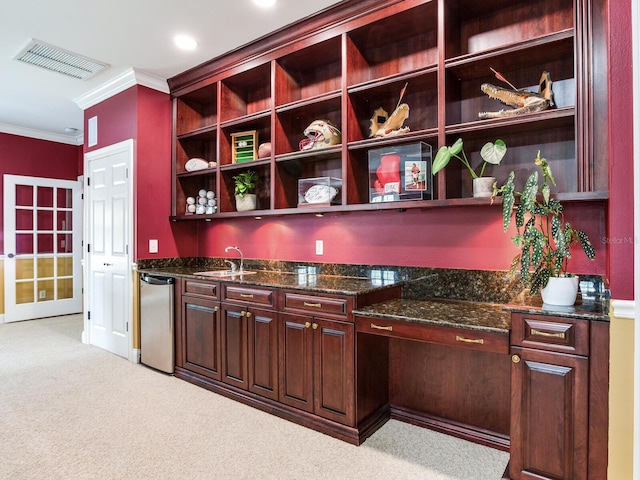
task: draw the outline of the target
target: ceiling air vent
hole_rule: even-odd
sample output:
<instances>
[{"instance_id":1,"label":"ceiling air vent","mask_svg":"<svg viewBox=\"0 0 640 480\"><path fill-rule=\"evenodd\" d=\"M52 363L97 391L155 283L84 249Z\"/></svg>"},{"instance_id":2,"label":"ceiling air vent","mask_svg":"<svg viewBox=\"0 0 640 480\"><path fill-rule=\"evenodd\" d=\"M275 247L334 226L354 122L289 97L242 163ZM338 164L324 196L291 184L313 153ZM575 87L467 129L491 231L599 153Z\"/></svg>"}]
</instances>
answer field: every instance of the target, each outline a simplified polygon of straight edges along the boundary
<instances>
[{"instance_id":1,"label":"ceiling air vent","mask_svg":"<svg viewBox=\"0 0 640 480\"><path fill-rule=\"evenodd\" d=\"M109 66L108 64L102 63L36 40L33 40L14 58L20 61L76 78L81 79L88 79Z\"/></svg>"}]
</instances>

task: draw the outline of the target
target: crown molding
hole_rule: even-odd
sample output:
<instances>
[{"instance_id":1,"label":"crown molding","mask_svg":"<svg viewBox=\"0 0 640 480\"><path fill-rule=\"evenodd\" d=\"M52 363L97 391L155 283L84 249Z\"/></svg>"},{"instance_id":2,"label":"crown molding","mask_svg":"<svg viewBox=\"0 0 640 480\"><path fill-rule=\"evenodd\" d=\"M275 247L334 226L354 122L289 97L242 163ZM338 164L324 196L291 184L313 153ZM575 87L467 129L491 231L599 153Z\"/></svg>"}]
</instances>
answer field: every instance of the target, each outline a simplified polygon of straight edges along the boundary
<instances>
[{"instance_id":1,"label":"crown molding","mask_svg":"<svg viewBox=\"0 0 640 480\"><path fill-rule=\"evenodd\" d=\"M169 89L167 81L161 78L133 68L131 68L118 75L94 89L72 100L83 110L85 110L135 85L141 85L165 93L169 93Z\"/></svg>"},{"instance_id":2,"label":"crown molding","mask_svg":"<svg viewBox=\"0 0 640 480\"><path fill-rule=\"evenodd\" d=\"M17 126L8 124L0 123L0 133L4 133L27 137L37 139L78 146L79 145L83 145L84 141L83 135L73 136L66 135L30 128Z\"/></svg>"}]
</instances>

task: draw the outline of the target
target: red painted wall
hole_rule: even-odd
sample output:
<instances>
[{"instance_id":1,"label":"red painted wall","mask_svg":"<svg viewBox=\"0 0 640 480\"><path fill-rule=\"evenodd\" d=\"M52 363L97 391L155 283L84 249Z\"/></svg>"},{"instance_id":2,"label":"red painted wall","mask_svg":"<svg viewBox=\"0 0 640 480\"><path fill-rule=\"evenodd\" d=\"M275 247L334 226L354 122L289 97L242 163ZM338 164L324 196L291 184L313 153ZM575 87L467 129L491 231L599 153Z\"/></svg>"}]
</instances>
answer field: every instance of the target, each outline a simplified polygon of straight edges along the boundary
<instances>
[{"instance_id":1,"label":"red painted wall","mask_svg":"<svg viewBox=\"0 0 640 480\"><path fill-rule=\"evenodd\" d=\"M85 134L84 153L102 148L132 138L134 139L134 144L137 137L137 123L138 119L137 110L137 92L139 87L134 86L98 104L88 108L84 113L84 128ZM94 146L88 148L88 120L94 116L97 117L98 133L97 139L98 143Z\"/></svg>"},{"instance_id":2,"label":"red painted wall","mask_svg":"<svg viewBox=\"0 0 640 480\"><path fill-rule=\"evenodd\" d=\"M609 258L607 275L610 280L612 298L630 300L634 299L634 257L633 244L640 239L634 239L634 232L633 135L632 111L630 109L630 100L634 97L632 63L631 0L616 0L609 2L609 58L612 59L609 64L609 157L610 191L609 230L606 240L609 244Z\"/></svg>"},{"instance_id":3,"label":"red painted wall","mask_svg":"<svg viewBox=\"0 0 640 480\"><path fill-rule=\"evenodd\" d=\"M282 260L358 264L416 266L469 269L508 270L511 260L518 253L510 239L515 230L503 234L501 206L469 207L421 210L365 212L326 215L320 218L310 215L258 220L247 218L201 225L198 238L199 254L203 256L234 256L235 253L224 254L224 247L235 244L241 248L246 258L261 258ZM590 262L579 249L575 250L570 267L571 272L601 274L605 272L608 245L602 242L605 232L606 209L601 203L566 204L566 218L576 227L584 229L598 248L596 260ZM324 256L315 256L315 240L324 240Z\"/></svg>"},{"instance_id":4,"label":"red painted wall","mask_svg":"<svg viewBox=\"0 0 640 480\"><path fill-rule=\"evenodd\" d=\"M85 111L85 132L88 131L88 119L94 116L98 116L98 144L92 147L85 147L85 152L96 150L131 138L134 140L135 160L134 236L135 242L134 259L142 258L192 256L197 255L195 237L195 225L184 224L176 225L169 222L171 194L171 123L172 107L169 95L143 86L134 86L90 108ZM148 239L158 239L159 249L158 254L149 254L148 249Z\"/></svg>"},{"instance_id":5,"label":"red painted wall","mask_svg":"<svg viewBox=\"0 0 640 480\"><path fill-rule=\"evenodd\" d=\"M79 160L82 156L82 147L4 133L0 133L0 176L7 174L40 177L70 180L76 180L81 173L79 166ZM4 196L3 182L0 182L0 253L4 254L4 229L3 224Z\"/></svg>"}]
</instances>

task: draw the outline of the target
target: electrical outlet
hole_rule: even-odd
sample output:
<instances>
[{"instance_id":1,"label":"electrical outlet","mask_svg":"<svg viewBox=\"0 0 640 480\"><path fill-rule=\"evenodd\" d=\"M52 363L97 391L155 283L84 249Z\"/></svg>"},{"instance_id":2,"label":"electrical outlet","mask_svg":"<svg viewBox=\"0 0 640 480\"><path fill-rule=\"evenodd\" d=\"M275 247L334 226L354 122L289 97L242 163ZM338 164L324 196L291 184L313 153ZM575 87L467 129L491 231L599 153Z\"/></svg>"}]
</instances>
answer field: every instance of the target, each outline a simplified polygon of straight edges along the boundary
<instances>
[{"instance_id":1,"label":"electrical outlet","mask_svg":"<svg viewBox=\"0 0 640 480\"><path fill-rule=\"evenodd\" d=\"M158 240L156 239L150 239L149 242L149 253L158 253Z\"/></svg>"},{"instance_id":2,"label":"electrical outlet","mask_svg":"<svg viewBox=\"0 0 640 480\"><path fill-rule=\"evenodd\" d=\"M39 293L39 299L46 299L46 290L40 290Z\"/></svg>"},{"instance_id":3,"label":"electrical outlet","mask_svg":"<svg viewBox=\"0 0 640 480\"><path fill-rule=\"evenodd\" d=\"M316 240L316 255L323 255L323 240Z\"/></svg>"}]
</instances>

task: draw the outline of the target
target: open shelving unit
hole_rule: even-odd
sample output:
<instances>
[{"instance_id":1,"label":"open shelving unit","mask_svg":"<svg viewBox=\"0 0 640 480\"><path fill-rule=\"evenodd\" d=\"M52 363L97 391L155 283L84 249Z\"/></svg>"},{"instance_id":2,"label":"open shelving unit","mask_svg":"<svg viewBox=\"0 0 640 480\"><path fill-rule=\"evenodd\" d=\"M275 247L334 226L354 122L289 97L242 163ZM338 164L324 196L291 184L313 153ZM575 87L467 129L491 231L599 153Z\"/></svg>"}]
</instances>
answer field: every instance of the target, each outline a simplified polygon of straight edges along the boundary
<instances>
[{"instance_id":1,"label":"open shelving unit","mask_svg":"<svg viewBox=\"0 0 640 480\"><path fill-rule=\"evenodd\" d=\"M473 166L481 163L479 152L483 144L501 137L509 148L501 165L485 171L502 182L513 169L522 177L535 168L533 162L538 150L549 160L558 183L554 192L565 201L606 201L608 197L607 159L596 152L607 152L606 117L592 113L604 102L599 81L606 85L606 70L594 68L598 61L593 45L606 20L596 13L602 9L604 0L489 0L474 3L463 0L365 0L345 2L168 80L174 104L174 152L172 220L212 219L240 216L305 214L339 211L448 207L490 205L488 199L471 198L471 176L456 160L434 178L434 199L369 203L369 150L424 142L431 145L434 156L440 146L462 139ZM542 71L550 71L556 108L546 111L480 121L477 113L507 108L480 91L482 82L508 87L494 77L493 67L519 88L536 91ZM319 177L338 177L343 185L337 201L330 205L298 207L298 180ZM403 102L409 104L408 134L370 139L370 118L380 106L391 115L406 84ZM304 129L315 119L328 119L340 127L343 143L324 149L301 151L299 145ZM259 174L257 212L235 212L232 177L250 168ZM232 134L256 130L259 143L271 142L271 155L248 162L232 163ZM200 188L215 190L219 209L212 215L185 215L186 197L195 195ZM186 173L184 163L195 157L218 163L214 168Z\"/></svg>"}]
</instances>

